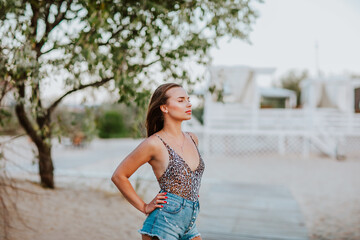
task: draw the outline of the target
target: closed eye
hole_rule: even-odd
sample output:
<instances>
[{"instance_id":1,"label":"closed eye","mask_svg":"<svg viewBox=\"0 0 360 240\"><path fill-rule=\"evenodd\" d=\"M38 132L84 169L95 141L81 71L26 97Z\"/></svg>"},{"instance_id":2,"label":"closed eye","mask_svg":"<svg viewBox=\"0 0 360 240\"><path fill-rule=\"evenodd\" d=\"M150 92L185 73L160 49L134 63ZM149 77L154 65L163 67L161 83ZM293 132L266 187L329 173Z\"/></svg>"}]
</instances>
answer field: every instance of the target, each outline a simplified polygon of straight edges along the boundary
<instances>
[{"instance_id":1,"label":"closed eye","mask_svg":"<svg viewBox=\"0 0 360 240\"><path fill-rule=\"evenodd\" d=\"M179 99L178 97L178 102L183 102L185 99L185 97L180 97ZM187 101L190 102L190 98L187 98Z\"/></svg>"}]
</instances>

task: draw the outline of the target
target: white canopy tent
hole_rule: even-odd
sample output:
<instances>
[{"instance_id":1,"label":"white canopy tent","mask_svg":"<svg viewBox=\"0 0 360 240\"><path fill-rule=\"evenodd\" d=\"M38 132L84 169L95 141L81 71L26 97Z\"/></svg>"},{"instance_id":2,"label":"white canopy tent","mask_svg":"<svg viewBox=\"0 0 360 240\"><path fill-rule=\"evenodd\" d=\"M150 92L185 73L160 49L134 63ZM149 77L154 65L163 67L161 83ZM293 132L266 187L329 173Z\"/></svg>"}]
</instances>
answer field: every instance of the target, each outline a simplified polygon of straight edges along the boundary
<instances>
[{"instance_id":1,"label":"white canopy tent","mask_svg":"<svg viewBox=\"0 0 360 240\"><path fill-rule=\"evenodd\" d=\"M244 107L260 108L260 97L275 98L285 98L287 103L285 107L291 108L296 106L296 92L289 90L280 88L266 87L260 87L260 85L257 78L261 75L271 76L275 72L275 68L256 68L245 66L213 66L209 68L210 76L209 86L215 86L219 89L223 89L224 98L224 102L233 103L237 103ZM215 97L213 97L211 101L215 101Z\"/></svg>"},{"instance_id":2,"label":"white canopy tent","mask_svg":"<svg viewBox=\"0 0 360 240\"><path fill-rule=\"evenodd\" d=\"M302 91L302 96L301 100L304 107L307 108L330 108L339 110L342 112L354 112L354 107L355 99L354 90L360 87L360 79L353 79L344 75L339 77L323 78L310 78L303 81L301 85Z\"/></svg>"}]
</instances>

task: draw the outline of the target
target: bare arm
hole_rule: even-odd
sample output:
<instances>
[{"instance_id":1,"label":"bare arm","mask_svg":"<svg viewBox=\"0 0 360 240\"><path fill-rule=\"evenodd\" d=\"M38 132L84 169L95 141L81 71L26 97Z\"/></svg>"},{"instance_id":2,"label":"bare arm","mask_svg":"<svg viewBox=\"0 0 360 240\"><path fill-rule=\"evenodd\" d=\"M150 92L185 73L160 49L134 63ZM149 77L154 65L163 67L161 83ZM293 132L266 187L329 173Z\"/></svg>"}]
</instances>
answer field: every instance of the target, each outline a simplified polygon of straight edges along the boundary
<instances>
[{"instance_id":1,"label":"bare arm","mask_svg":"<svg viewBox=\"0 0 360 240\"><path fill-rule=\"evenodd\" d=\"M113 174L111 179L116 186L126 199L136 208L142 212L146 214L158 207L162 206L154 203L154 201L150 202L153 204L146 204L137 194L131 184L129 180L130 176L141 166L151 160L155 154L157 145L154 140L150 137L145 140L132 152L120 163ZM158 194L157 199L165 199L165 194ZM165 201L158 201L157 203L162 203Z\"/></svg>"}]
</instances>

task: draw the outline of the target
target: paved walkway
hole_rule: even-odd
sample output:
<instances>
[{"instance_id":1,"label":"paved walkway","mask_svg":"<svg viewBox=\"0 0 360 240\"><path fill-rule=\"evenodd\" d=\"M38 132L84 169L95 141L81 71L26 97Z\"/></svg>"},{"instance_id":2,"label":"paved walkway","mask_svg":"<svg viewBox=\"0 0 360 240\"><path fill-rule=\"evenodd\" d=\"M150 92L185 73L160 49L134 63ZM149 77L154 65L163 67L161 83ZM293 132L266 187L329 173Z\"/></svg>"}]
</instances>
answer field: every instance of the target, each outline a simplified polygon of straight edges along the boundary
<instances>
[{"instance_id":1,"label":"paved walkway","mask_svg":"<svg viewBox=\"0 0 360 240\"><path fill-rule=\"evenodd\" d=\"M257 239L302 240L308 239L307 232L301 212L297 203L287 188L280 186L252 184L228 183L218 183L214 184L203 184L202 189L200 213L197 226L202 235L204 240L251 240Z\"/></svg>"}]
</instances>

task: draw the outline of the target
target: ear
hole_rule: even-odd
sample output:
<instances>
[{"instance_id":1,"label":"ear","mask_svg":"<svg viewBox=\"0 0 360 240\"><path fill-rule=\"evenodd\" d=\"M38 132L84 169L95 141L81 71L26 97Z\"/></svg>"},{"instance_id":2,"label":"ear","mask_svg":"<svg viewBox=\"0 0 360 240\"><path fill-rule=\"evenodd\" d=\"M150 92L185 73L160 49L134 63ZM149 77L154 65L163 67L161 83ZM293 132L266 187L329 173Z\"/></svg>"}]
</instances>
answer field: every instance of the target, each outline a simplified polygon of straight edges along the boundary
<instances>
[{"instance_id":1,"label":"ear","mask_svg":"<svg viewBox=\"0 0 360 240\"><path fill-rule=\"evenodd\" d=\"M161 104L160 109L163 113L168 113L168 110L166 105L162 105Z\"/></svg>"}]
</instances>

